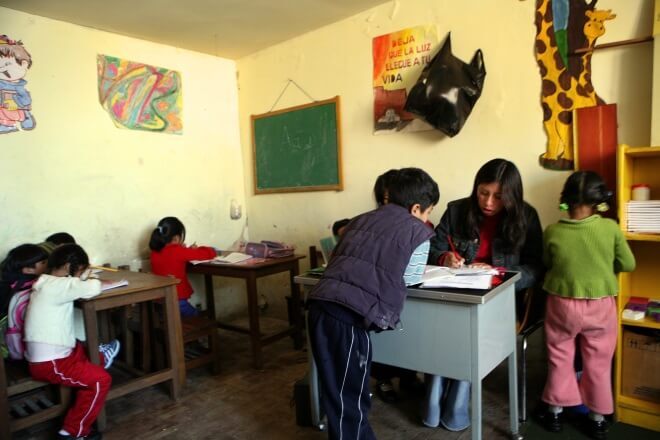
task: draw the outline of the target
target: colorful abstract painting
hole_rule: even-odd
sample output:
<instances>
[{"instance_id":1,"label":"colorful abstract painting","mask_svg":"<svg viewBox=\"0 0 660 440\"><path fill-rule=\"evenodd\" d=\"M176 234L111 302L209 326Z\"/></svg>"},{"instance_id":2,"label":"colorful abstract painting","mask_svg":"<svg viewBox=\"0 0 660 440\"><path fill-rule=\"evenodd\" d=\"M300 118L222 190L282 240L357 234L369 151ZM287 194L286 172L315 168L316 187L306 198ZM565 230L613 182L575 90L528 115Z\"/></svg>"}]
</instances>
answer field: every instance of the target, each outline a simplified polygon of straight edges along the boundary
<instances>
[{"instance_id":1,"label":"colorful abstract painting","mask_svg":"<svg viewBox=\"0 0 660 440\"><path fill-rule=\"evenodd\" d=\"M416 82L425 66L431 61L433 52L437 51L438 37L436 26L418 26L383 35L373 38L372 43L373 70L374 114L374 134L390 133L400 131L411 131L430 130L434 128L404 110L408 92Z\"/></svg>"},{"instance_id":2,"label":"colorful abstract painting","mask_svg":"<svg viewBox=\"0 0 660 440\"><path fill-rule=\"evenodd\" d=\"M101 104L111 117L116 126L130 129L181 134L183 129L182 118L182 100L181 77L178 72L160 67L156 67L115 57L104 55L97 55L97 62L99 98Z\"/></svg>"}]
</instances>

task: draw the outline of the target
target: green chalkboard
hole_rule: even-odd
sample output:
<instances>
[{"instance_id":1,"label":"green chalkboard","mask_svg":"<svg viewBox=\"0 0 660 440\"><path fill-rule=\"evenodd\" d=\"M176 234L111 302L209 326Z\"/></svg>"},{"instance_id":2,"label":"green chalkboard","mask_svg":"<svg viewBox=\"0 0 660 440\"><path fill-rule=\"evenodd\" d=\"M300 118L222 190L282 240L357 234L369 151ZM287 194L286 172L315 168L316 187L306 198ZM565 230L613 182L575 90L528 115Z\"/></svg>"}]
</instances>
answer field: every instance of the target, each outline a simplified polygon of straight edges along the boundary
<instances>
[{"instance_id":1,"label":"green chalkboard","mask_svg":"<svg viewBox=\"0 0 660 440\"><path fill-rule=\"evenodd\" d=\"M254 186L255 194L308 191L343 190L341 162L341 141L339 97L330 99L259 115L252 115L252 127L254 170Z\"/></svg>"}]
</instances>

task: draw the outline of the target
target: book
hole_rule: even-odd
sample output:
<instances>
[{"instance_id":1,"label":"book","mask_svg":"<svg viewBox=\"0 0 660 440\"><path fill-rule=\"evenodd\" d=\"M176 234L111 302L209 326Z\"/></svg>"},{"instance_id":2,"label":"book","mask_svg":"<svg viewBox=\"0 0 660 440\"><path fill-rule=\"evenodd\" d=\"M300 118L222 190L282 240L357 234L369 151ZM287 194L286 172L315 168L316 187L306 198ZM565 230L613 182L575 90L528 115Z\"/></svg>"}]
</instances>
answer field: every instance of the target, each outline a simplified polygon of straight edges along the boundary
<instances>
[{"instance_id":1,"label":"book","mask_svg":"<svg viewBox=\"0 0 660 440\"><path fill-rule=\"evenodd\" d=\"M473 268L469 267L455 268L427 265L423 274L421 287L426 288L438 288L442 287L451 288L482 289L491 289L493 276L499 273L496 269Z\"/></svg>"},{"instance_id":2,"label":"book","mask_svg":"<svg viewBox=\"0 0 660 440\"><path fill-rule=\"evenodd\" d=\"M111 282L106 281L102 281L101 291L103 292L108 290L113 289L124 286L126 286L129 284L128 280L124 279L123 279Z\"/></svg>"},{"instance_id":3,"label":"book","mask_svg":"<svg viewBox=\"0 0 660 440\"><path fill-rule=\"evenodd\" d=\"M238 252L232 252L228 254L216 256L215 258L206 260L193 260L189 262L194 265L203 263L220 264L234 264L242 262L254 258L250 255Z\"/></svg>"},{"instance_id":4,"label":"book","mask_svg":"<svg viewBox=\"0 0 660 440\"><path fill-rule=\"evenodd\" d=\"M479 274L475 275L454 276L443 278L437 278L423 282L422 287L429 288L450 288L473 289L490 289L492 286L493 275L489 274Z\"/></svg>"},{"instance_id":5,"label":"book","mask_svg":"<svg viewBox=\"0 0 660 440\"><path fill-rule=\"evenodd\" d=\"M238 252L232 252L226 255L221 255L216 257L212 260L213 262L224 263L232 264L242 262L253 257L250 255Z\"/></svg>"}]
</instances>

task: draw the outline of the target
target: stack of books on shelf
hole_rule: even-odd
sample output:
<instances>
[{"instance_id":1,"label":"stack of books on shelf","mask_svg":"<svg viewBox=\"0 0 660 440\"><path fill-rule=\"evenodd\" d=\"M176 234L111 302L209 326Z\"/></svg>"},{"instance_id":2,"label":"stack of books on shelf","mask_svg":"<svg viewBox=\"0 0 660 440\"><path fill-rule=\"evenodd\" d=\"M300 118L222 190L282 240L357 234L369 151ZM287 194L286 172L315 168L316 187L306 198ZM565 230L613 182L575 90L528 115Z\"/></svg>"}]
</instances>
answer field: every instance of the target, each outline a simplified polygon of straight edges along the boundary
<instances>
[{"instance_id":1,"label":"stack of books on shelf","mask_svg":"<svg viewBox=\"0 0 660 440\"><path fill-rule=\"evenodd\" d=\"M646 233L660 233L660 200L649 200L645 201L629 201L627 204L627 230L631 232Z\"/></svg>"},{"instance_id":2,"label":"stack of books on shelf","mask_svg":"<svg viewBox=\"0 0 660 440\"><path fill-rule=\"evenodd\" d=\"M635 296L629 298L628 302L625 307L622 314L622 318L629 320L643 320L647 315L657 322L660 322L660 300L652 299L641 297L633 297Z\"/></svg>"}]
</instances>

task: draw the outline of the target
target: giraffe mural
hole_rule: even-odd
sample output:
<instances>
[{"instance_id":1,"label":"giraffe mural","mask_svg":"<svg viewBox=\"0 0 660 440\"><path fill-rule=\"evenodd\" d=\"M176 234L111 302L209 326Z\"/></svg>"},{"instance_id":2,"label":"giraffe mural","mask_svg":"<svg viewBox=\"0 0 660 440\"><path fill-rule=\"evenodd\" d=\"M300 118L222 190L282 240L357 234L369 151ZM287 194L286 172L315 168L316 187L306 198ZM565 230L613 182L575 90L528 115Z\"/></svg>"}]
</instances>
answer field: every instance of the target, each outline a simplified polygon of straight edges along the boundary
<instances>
[{"instance_id":1,"label":"giraffe mural","mask_svg":"<svg viewBox=\"0 0 660 440\"><path fill-rule=\"evenodd\" d=\"M605 33L604 21L617 17L609 10L595 10L596 0L537 0L535 21L536 29L535 51L537 62L542 79L541 101L547 142L546 152L539 157L540 163L544 168L563 170L573 169L572 111L577 108L592 106L605 103L596 93L591 81L591 50L579 56L569 54L574 50L584 48L593 48L597 39Z\"/></svg>"}]
</instances>

